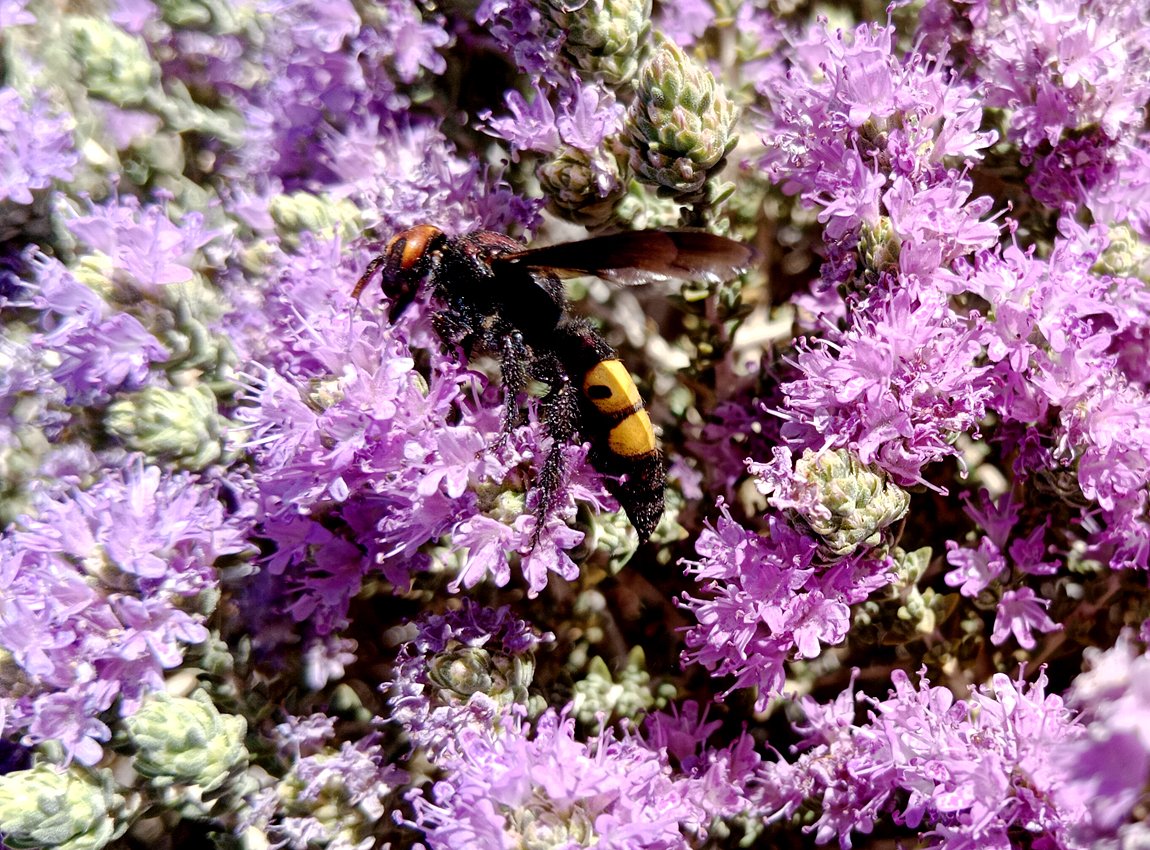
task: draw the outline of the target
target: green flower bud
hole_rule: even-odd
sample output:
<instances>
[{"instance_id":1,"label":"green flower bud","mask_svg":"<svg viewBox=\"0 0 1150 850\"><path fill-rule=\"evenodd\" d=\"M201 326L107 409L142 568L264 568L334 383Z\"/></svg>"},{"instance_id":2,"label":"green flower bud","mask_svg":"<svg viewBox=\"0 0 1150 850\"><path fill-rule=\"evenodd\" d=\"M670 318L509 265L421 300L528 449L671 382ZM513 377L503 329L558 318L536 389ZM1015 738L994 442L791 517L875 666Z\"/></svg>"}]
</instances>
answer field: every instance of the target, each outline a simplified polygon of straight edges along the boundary
<instances>
[{"instance_id":1,"label":"green flower bud","mask_svg":"<svg viewBox=\"0 0 1150 850\"><path fill-rule=\"evenodd\" d=\"M113 279L116 269L115 264L111 257L101 252L81 254L72 266L71 270L76 279L107 300L113 296L115 291L115 284Z\"/></svg>"},{"instance_id":2,"label":"green flower bud","mask_svg":"<svg viewBox=\"0 0 1150 850\"><path fill-rule=\"evenodd\" d=\"M123 799L113 792L109 775L103 776L104 782L99 782L87 771L75 765L65 770L42 762L30 769L12 772L0 777L0 829L6 845L13 848L62 848L66 850L100 850L125 831L127 824L118 824L113 814L123 806Z\"/></svg>"},{"instance_id":3,"label":"green flower bud","mask_svg":"<svg viewBox=\"0 0 1150 850\"><path fill-rule=\"evenodd\" d=\"M197 385L173 390L154 387L130 394L112 403L108 408L105 418L106 429L118 437L130 448L156 459L172 460L187 469L201 470L221 456L221 419L218 414L216 397L207 387Z\"/></svg>"},{"instance_id":4,"label":"green flower bud","mask_svg":"<svg viewBox=\"0 0 1150 850\"><path fill-rule=\"evenodd\" d=\"M330 240L338 235L343 241L349 241L362 230L362 220L360 212L353 202L346 199L334 200L327 196L322 196L302 191L275 196L271 201L269 211L276 225L276 230L287 246L294 247L299 244L299 234L307 230L322 240Z\"/></svg>"},{"instance_id":5,"label":"green flower bud","mask_svg":"<svg viewBox=\"0 0 1150 850\"><path fill-rule=\"evenodd\" d=\"M637 71L639 54L651 28L651 0L575 0L569 3L562 0L548 0L547 5L552 20L565 34L564 49L571 59L581 70L597 77L612 87L617 87L631 79Z\"/></svg>"},{"instance_id":6,"label":"green flower bud","mask_svg":"<svg viewBox=\"0 0 1150 850\"><path fill-rule=\"evenodd\" d=\"M878 274L887 271L894 271L898 268L901 240L895 232L888 217L882 215L875 225L864 224L860 231L858 251L860 274L865 282L877 281Z\"/></svg>"},{"instance_id":7,"label":"green flower bud","mask_svg":"<svg viewBox=\"0 0 1150 850\"><path fill-rule=\"evenodd\" d=\"M429 659L428 677L438 689L437 701L442 704L466 703L473 694L482 693L502 705L526 702L528 688L534 676L534 658L529 655L508 657L500 653L492 653L480 647L462 646L447 650Z\"/></svg>"},{"instance_id":8,"label":"green flower bud","mask_svg":"<svg viewBox=\"0 0 1150 850\"><path fill-rule=\"evenodd\" d=\"M542 188L549 200L549 206L556 215L589 228L601 227L610 221L615 205L624 192L624 177L618 161L613 154L602 148L590 154L574 147L564 146L549 160L540 163L536 172Z\"/></svg>"},{"instance_id":9,"label":"green flower bud","mask_svg":"<svg viewBox=\"0 0 1150 850\"><path fill-rule=\"evenodd\" d=\"M1143 242L1128 224L1113 225L1109 230L1109 244L1091 270L1098 274L1136 277L1150 283L1150 246Z\"/></svg>"},{"instance_id":10,"label":"green flower bud","mask_svg":"<svg viewBox=\"0 0 1150 850\"><path fill-rule=\"evenodd\" d=\"M823 539L823 549L835 558L845 557L861 545L873 546L881 542L881 530L903 517L909 506L909 494L896 485L886 480L883 474L863 464L845 448L817 453L808 449L796 463L795 477L816 489L818 505L813 509L801 512L802 518L812 530Z\"/></svg>"},{"instance_id":11,"label":"green flower bud","mask_svg":"<svg viewBox=\"0 0 1150 850\"><path fill-rule=\"evenodd\" d=\"M610 669L600 656L591 659L586 676L574 684L573 710L577 719L586 724L595 724L597 714L603 713L608 716L636 718L653 706L657 700L651 690L651 677L645 666L645 655L641 646L636 646L629 652L626 666L620 673L618 682L614 681Z\"/></svg>"},{"instance_id":12,"label":"green flower bud","mask_svg":"<svg viewBox=\"0 0 1150 850\"><path fill-rule=\"evenodd\" d=\"M153 786L163 788L177 784L196 786L203 794L218 789L247 767L248 753L244 744L246 720L240 716L220 714L206 692L199 690L189 698L160 693L152 695L138 712L124 721L129 740L137 750L133 765L139 773L149 778Z\"/></svg>"},{"instance_id":13,"label":"green flower bud","mask_svg":"<svg viewBox=\"0 0 1150 850\"><path fill-rule=\"evenodd\" d=\"M639 69L635 98L626 115L626 129L631 141L630 164L639 178L684 203L696 203L706 198L706 180L721 170L726 156L738 142L733 128L737 117L735 105L707 68L687 55L672 41L662 41L652 57Z\"/></svg>"},{"instance_id":14,"label":"green flower bud","mask_svg":"<svg viewBox=\"0 0 1150 850\"><path fill-rule=\"evenodd\" d=\"M204 30L216 34L232 33L238 31L237 13L226 0L159 0L156 4L164 21L179 29L191 29Z\"/></svg>"},{"instance_id":15,"label":"green flower bud","mask_svg":"<svg viewBox=\"0 0 1150 850\"><path fill-rule=\"evenodd\" d=\"M144 40L129 34L102 18L70 15L63 18L65 32L71 43L73 53L79 63L82 82L91 94L108 100L122 107L140 106L147 101L159 78L159 68L150 55Z\"/></svg>"},{"instance_id":16,"label":"green flower bud","mask_svg":"<svg viewBox=\"0 0 1150 850\"><path fill-rule=\"evenodd\" d=\"M594 513L582 507L579 513L579 528L584 531L584 540L569 553L573 560L586 566L590 563L604 567L609 575L615 575L632 557L638 548L638 537L624 511Z\"/></svg>"},{"instance_id":17,"label":"green flower bud","mask_svg":"<svg viewBox=\"0 0 1150 850\"><path fill-rule=\"evenodd\" d=\"M654 228L666 228L678 226L680 219L680 210L678 204L670 198L657 196L635 179L629 181L627 191L614 207L614 220L625 228L634 230Z\"/></svg>"},{"instance_id":18,"label":"green flower bud","mask_svg":"<svg viewBox=\"0 0 1150 850\"><path fill-rule=\"evenodd\" d=\"M938 594L931 588L920 590L917 584L929 566L932 554L930 546L909 552L895 546L890 552L895 580L880 593L853 609L851 640L859 645L902 646L933 634L939 623L947 620L955 610L958 594Z\"/></svg>"}]
</instances>

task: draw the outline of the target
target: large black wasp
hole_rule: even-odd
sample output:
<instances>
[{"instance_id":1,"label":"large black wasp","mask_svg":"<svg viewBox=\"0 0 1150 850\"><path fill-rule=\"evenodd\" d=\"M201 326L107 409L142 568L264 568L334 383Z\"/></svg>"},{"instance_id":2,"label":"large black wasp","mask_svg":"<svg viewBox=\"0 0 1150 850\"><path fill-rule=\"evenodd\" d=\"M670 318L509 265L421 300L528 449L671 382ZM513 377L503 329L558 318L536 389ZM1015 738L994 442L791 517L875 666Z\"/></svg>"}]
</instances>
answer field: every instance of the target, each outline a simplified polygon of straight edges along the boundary
<instances>
[{"instance_id":1,"label":"large black wasp","mask_svg":"<svg viewBox=\"0 0 1150 850\"><path fill-rule=\"evenodd\" d=\"M608 487L624 509L642 541L650 536L663 513L665 473L663 456L649 415L633 379L612 348L586 319L570 315L561 277L592 275L629 285L671 278L721 280L750 265L753 249L732 240L697 230L637 230L534 249L497 232L483 230L452 238L435 226L423 224L398 233L371 262L351 293L355 299L382 267L382 288L390 302L389 317L394 321L411 303L427 280L440 304L433 316L434 327L446 346L461 346L470 358L486 353L499 358L506 401L503 430L508 433L520 415L519 399L532 378L550 387L541 404L552 447L537 477L536 536L549 514L564 477L563 447L578 434L591 443L590 462L607 477Z\"/></svg>"}]
</instances>

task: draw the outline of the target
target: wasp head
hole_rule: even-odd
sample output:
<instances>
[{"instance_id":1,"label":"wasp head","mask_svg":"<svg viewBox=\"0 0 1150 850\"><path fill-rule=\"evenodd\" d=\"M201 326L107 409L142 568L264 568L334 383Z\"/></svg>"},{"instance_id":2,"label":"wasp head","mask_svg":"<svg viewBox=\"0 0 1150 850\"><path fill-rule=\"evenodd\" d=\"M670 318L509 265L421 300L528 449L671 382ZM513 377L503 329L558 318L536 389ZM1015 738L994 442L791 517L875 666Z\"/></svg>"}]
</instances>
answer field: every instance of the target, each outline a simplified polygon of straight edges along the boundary
<instances>
[{"instance_id":1,"label":"wasp head","mask_svg":"<svg viewBox=\"0 0 1150 850\"><path fill-rule=\"evenodd\" d=\"M420 283L432 270L438 250L446 238L445 234L437 227L425 224L412 227L397 234L387 243L382 254L372 260L352 292L352 298L357 299L377 270L382 269L381 284L384 294L391 303L388 315L392 323L409 306L418 292Z\"/></svg>"}]
</instances>

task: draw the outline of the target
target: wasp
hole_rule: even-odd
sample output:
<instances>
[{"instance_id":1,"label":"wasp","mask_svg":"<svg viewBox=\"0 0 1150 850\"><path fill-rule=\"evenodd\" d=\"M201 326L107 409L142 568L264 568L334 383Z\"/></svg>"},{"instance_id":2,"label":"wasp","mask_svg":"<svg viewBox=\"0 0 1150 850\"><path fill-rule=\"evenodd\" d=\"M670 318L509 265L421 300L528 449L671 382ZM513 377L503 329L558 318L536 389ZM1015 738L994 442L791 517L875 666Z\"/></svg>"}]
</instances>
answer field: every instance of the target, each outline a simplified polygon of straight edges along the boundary
<instances>
[{"instance_id":1,"label":"wasp","mask_svg":"<svg viewBox=\"0 0 1150 850\"><path fill-rule=\"evenodd\" d=\"M468 357L491 355L499 360L505 397L502 436L509 433L520 417L519 400L532 379L549 386L541 402L543 421L553 444L536 479L536 541L560 488L565 474L563 448L578 436L590 443L590 458L643 541L650 537L664 511L665 468L660 444L636 383L613 349L586 319L571 314L562 278L589 274L628 285L675 278L721 281L748 267L754 251L741 243L697 230L641 230L534 248L502 234L484 229L454 238L433 225L421 224L397 233L368 265L351 294L354 300L382 268L382 288L389 302L389 319L394 322L428 284L438 304L432 315L433 327L445 345L462 349Z\"/></svg>"}]
</instances>

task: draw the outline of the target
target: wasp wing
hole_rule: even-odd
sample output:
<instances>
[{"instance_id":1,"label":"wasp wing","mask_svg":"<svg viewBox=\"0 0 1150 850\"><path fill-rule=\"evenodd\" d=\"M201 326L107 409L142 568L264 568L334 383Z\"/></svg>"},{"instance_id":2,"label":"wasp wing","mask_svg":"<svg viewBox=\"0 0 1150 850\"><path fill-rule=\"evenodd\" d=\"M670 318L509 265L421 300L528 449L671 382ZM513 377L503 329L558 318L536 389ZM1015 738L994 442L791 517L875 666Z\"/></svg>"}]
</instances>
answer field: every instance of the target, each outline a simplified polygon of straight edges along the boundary
<instances>
[{"instance_id":1,"label":"wasp wing","mask_svg":"<svg viewBox=\"0 0 1150 850\"><path fill-rule=\"evenodd\" d=\"M752 264L756 253L752 248L736 241L702 231L686 230L640 230L595 237L583 240L503 254L492 261L492 267L504 265L542 269L562 277L593 275L625 285L636 285L676 278L716 283L729 279Z\"/></svg>"}]
</instances>

